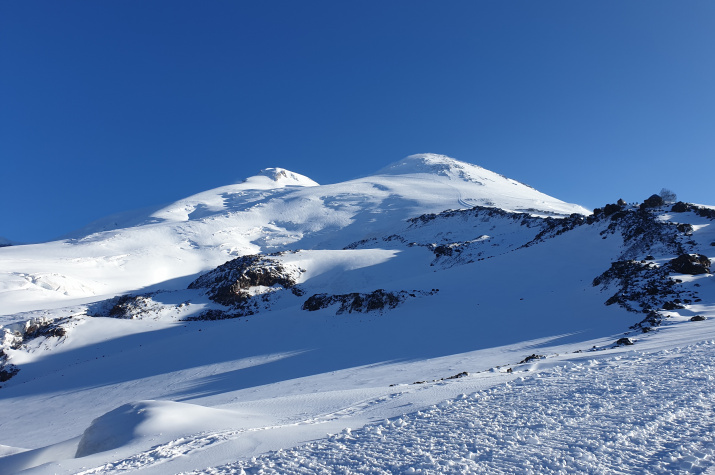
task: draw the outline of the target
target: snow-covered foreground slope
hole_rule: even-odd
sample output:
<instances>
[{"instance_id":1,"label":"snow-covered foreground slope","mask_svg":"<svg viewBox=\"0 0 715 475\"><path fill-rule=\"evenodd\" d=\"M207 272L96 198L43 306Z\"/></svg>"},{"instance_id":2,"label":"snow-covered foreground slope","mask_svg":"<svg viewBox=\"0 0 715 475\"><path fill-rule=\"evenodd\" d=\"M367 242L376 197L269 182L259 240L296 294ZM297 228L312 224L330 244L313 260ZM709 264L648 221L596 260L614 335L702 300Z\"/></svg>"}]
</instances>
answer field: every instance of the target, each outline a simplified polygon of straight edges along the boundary
<instances>
[{"instance_id":1,"label":"snow-covered foreground slope","mask_svg":"<svg viewBox=\"0 0 715 475\"><path fill-rule=\"evenodd\" d=\"M0 249L0 265L13 270L0 279L4 309L0 361L0 473L173 473L458 472L649 472L698 471L712 464L712 381L709 373L715 353L715 283L709 268L713 253L715 210L689 205L609 206L588 217L571 213L580 210L480 168L435 155L420 155L394 164L373 177L323 187L297 174L274 168L241 184L200 194L151 213L105 221L67 241Z\"/></svg>"}]
</instances>

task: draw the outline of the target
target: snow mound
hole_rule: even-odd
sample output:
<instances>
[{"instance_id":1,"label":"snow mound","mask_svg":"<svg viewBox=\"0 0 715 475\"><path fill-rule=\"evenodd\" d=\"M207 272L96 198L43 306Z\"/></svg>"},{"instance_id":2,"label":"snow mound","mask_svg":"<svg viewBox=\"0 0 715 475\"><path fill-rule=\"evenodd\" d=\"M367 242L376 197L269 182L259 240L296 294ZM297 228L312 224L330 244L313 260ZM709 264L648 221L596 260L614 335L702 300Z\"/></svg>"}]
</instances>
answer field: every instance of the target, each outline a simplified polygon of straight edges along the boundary
<instances>
[{"instance_id":1,"label":"snow mound","mask_svg":"<svg viewBox=\"0 0 715 475\"><path fill-rule=\"evenodd\" d=\"M77 448L76 457L82 457L118 448L160 434L169 439L178 434L196 433L211 429L229 427L240 420L240 415L235 412L178 402L145 400L123 405L93 420L90 426L84 431Z\"/></svg>"}]
</instances>

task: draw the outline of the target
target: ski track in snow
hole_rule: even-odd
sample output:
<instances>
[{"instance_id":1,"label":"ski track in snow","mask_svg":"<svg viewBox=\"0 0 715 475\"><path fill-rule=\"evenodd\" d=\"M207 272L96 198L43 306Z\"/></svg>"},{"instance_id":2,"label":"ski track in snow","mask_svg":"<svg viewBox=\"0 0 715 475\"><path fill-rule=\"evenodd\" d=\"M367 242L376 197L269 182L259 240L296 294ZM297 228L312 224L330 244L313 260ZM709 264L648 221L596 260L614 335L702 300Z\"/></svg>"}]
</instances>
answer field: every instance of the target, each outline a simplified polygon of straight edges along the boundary
<instances>
[{"instance_id":1,"label":"ski track in snow","mask_svg":"<svg viewBox=\"0 0 715 475\"><path fill-rule=\"evenodd\" d=\"M642 473L702 473L713 464L715 423L715 382L711 373L715 363L715 341L708 341L687 347L644 354L635 351L628 355L569 364L445 402L422 411L391 419L353 431L346 429L342 433L289 450L280 450L247 460L190 473L228 474L399 473ZM175 457L186 449L199 450L212 441L202 435L190 446L164 446L153 450ZM122 467L122 461L112 467Z\"/></svg>"}]
</instances>

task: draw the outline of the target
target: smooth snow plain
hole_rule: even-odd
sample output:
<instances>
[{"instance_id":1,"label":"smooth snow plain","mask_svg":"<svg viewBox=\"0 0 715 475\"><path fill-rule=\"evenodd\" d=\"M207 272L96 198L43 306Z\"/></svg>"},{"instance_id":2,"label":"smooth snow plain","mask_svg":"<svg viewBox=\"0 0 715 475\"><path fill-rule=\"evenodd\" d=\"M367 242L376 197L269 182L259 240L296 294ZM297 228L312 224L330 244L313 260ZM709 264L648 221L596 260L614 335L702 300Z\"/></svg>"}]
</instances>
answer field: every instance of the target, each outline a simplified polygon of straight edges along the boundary
<instances>
[{"instance_id":1,"label":"smooth snow plain","mask_svg":"<svg viewBox=\"0 0 715 475\"><path fill-rule=\"evenodd\" d=\"M271 169L245 182L198 195L157 210L109 218L61 241L0 249L0 305L4 330L11 331L31 318L75 316L66 337L34 339L20 349L4 349L20 372L0 389L0 473L645 473L702 472L712 466L715 282L711 275L683 276L683 286L697 291L701 301L670 313L663 326L649 333L629 332L635 346L613 345L641 317L604 303L609 295L591 283L623 249L622 239L581 227L530 247L520 247L540 231L505 218L408 224L406 218L482 204L547 217L587 212L478 167L427 153L407 158L370 177L327 187L287 170ZM233 320L188 322L181 319L199 313L212 303L185 286L200 273L244 253L289 251L276 259L304 269L299 282L308 292L434 291L386 312L336 315L333 308L308 313L299 309L302 299L289 295L276 299L268 311ZM123 320L87 316L88 305L119 293L162 290L152 296L157 307L141 319ZM428 243L469 241L476 262L437 261ZM715 240L709 221L695 219L693 238L702 247ZM396 233L409 239L409 244L386 238ZM692 315L706 315L706 321L690 322ZM532 353L546 357L519 363ZM657 255L658 263L673 256Z\"/></svg>"}]
</instances>

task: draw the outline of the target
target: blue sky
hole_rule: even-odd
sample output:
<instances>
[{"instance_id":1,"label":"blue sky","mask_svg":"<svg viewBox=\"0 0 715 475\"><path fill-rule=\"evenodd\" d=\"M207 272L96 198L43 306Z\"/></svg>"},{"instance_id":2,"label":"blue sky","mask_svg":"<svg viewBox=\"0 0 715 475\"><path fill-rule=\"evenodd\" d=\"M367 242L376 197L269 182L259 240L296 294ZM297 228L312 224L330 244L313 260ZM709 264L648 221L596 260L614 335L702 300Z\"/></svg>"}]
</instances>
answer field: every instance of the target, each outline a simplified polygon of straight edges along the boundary
<instances>
[{"instance_id":1,"label":"blue sky","mask_svg":"<svg viewBox=\"0 0 715 475\"><path fill-rule=\"evenodd\" d=\"M306 175L323 184L369 174L411 153L442 153L501 173L563 200L593 208L616 200L639 201L667 186L687 201L715 204L712 181L715 176L715 3L708 1L530 1L222 1L8 1L0 2L0 164L2 172L0 236L23 242L51 239L111 213L164 203L253 175L260 169L277 165Z\"/></svg>"}]
</instances>

